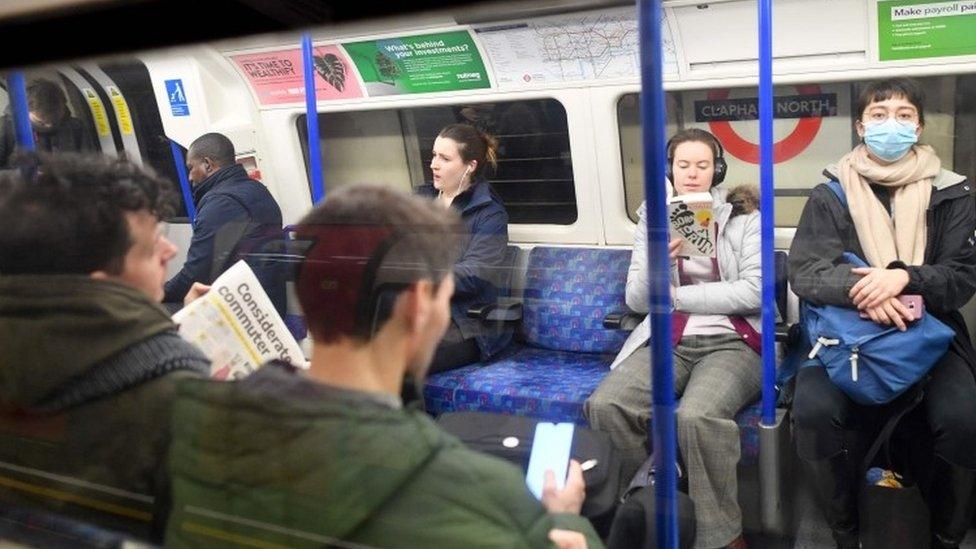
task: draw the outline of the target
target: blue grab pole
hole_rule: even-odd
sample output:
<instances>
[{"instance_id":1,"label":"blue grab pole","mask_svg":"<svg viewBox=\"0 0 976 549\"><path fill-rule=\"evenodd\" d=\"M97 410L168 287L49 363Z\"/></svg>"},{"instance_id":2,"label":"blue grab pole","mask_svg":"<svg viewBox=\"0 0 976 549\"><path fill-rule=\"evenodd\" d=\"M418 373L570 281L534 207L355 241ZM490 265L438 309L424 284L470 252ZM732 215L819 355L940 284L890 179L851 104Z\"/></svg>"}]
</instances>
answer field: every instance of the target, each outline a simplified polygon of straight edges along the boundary
<instances>
[{"instance_id":1,"label":"blue grab pole","mask_svg":"<svg viewBox=\"0 0 976 549\"><path fill-rule=\"evenodd\" d=\"M678 530L676 496L677 483L675 467L676 457L676 433L674 411L675 407L671 334L670 262L668 255L668 228L665 180L665 101L662 79L662 69L661 0L638 0L640 38L641 84L640 106L643 142L644 174L649 251L650 297L649 310L651 330L652 397L652 417L650 429L654 451L657 548L676 549L678 545Z\"/></svg>"},{"instance_id":2,"label":"blue grab pole","mask_svg":"<svg viewBox=\"0 0 976 549\"><path fill-rule=\"evenodd\" d=\"M8 92L10 97L11 111L13 117L16 141L19 148L30 151L35 150L35 145L32 127L30 122L25 80L23 71L13 71L7 76Z\"/></svg>"},{"instance_id":3,"label":"blue grab pole","mask_svg":"<svg viewBox=\"0 0 976 549\"><path fill-rule=\"evenodd\" d=\"M313 204L320 202L324 197L324 184L322 170L322 162L320 146L320 137L317 108L317 99L314 75L314 70L312 50L312 38L310 33L304 33L302 37L302 48L306 106L309 161Z\"/></svg>"},{"instance_id":4,"label":"blue grab pole","mask_svg":"<svg viewBox=\"0 0 976 549\"><path fill-rule=\"evenodd\" d=\"M775 322L776 316L774 246L773 101L772 66L772 0L758 0L759 53L759 111L760 133L760 184L762 295L762 358L763 376L762 399L762 422L766 425L773 425L775 421L776 390L775 385L776 370L775 357Z\"/></svg>"},{"instance_id":5,"label":"blue grab pole","mask_svg":"<svg viewBox=\"0 0 976 549\"><path fill-rule=\"evenodd\" d=\"M182 194L186 207L188 217L191 223L195 222L196 214L195 206L193 199L191 185L187 175L185 159L180 145L175 141L170 138L170 143L171 151Z\"/></svg>"}]
</instances>

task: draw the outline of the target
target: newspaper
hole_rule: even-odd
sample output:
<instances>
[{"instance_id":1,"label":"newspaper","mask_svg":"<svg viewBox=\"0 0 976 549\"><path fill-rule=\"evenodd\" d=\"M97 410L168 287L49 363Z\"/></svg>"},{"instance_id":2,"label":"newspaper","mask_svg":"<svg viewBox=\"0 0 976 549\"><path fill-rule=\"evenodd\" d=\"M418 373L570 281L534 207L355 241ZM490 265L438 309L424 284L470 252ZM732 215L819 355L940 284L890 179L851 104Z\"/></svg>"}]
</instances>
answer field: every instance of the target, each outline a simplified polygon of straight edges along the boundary
<instances>
[{"instance_id":1,"label":"newspaper","mask_svg":"<svg viewBox=\"0 0 976 549\"><path fill-rule=\"evenodd\" d=\"M685 257L716 257L717 226L715 222L712 207L712 196L708 193L691 193L691 194L676 196L669 201L669 213L670 235L672 239L682 240L682 245L679 255Z\"/></svg>"},{"instance_id":2,"label":"newspaper","mask_svg":"<svg viewBox=\"0 0 976 549\"><path fill-rule=\"evenodd\" d=\"M249 266L242 259L216 279L208 293L173 315L173 319L179 326L179 332L182 337L198 346L212 362L211 377L220 380L240 379L247 376L267 361L278 359L299 367L306 367L306 361L298 344L292 336Z\"/></svg>"}]
</instances>

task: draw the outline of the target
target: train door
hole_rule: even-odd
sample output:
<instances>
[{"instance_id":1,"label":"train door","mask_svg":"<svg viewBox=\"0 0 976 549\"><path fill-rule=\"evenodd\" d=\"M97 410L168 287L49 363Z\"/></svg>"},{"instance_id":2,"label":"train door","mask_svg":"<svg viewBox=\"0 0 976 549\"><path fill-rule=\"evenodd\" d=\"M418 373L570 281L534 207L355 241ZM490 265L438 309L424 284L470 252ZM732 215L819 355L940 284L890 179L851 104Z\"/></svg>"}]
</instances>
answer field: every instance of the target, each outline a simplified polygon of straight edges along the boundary
<instances>
[{"instance_id":1,"label":"train door","mask_svg":"<svg viewBox=\"0 0 976 549\"><path fill-rule=\"evenodd\" d=\"M169 140L165 133L148 69L142 62L135 60L121 60L108 62L83 64L82 68L98 85L101 95L106 98L112 111L113 130L118 137L127 157L132 161L147 166L173 184L173 195L179 202L176 215L166 224L166 237L178 247L178 254L169 264L168 276L175 274L184 262L192 235L185 201L179 187L178 178Z\"/></svg>"},{"instance_id":2,"label":"train door","mask_svg":"<svg viewBox=\"0 0 976 549\"><path fill-rule=\"evenodd\" d=\"M167 226L167 233L185 256L191 235L184 201L178 186L178 180L168 140L165 135L148 70L142 62L134 60L115 60L99 63L89 62L76 65L66 65L43 71L33 71L27 74L28 81L41 78L55 83L64 91L70 115L81 122L92 150L110 156L124 156L130 161L150 168L173 184L173 195L179 202L176 215ZM8 97L5 88L0 95L0 111L8 112ZM177 257L171 264L171 269L180 266L186 257Z\"/></svg>"}]
</instances>

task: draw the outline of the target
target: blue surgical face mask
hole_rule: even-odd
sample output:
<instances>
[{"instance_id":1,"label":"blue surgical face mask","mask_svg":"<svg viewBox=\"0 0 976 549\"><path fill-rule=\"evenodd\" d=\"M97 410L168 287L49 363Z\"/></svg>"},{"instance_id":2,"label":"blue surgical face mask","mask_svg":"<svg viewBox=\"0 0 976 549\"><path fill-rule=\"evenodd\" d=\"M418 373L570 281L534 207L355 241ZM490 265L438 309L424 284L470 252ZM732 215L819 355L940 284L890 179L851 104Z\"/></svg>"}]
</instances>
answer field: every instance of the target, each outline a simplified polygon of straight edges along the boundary
<instances>
[{"instance_id":1,"label":"blue surgical face mask","mask_svg":"<svg viewBox=\"0 0 976 549\"><path fill-rule=\"evenodd\" d=\"M917 124L910 122L900 122L893 118L889 118L883 122L870 123L865 125L864 142L875 156L889 162L893 162L903 157L917 141Z\"/></svg>"}]
</instances>

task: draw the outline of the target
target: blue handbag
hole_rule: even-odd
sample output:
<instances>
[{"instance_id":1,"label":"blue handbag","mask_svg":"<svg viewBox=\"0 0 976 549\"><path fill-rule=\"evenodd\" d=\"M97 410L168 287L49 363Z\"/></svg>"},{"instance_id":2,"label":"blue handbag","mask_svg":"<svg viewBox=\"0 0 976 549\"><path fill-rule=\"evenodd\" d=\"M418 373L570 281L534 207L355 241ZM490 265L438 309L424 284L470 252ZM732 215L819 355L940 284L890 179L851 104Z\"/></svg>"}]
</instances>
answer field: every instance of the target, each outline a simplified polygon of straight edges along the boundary
<instances>
[{"instance_id":1,"label":"blue handbag","mask_svg":"<svg viewBox=\"0 0 976 549\"><path fill-rule=\"evenodd\" d=\"M868 319L861 318L857 309L830 305L815 305L805 302L802 308L802 318L804 331L812 349L807 358L817 360L825 367L831 380L855 402L865 405L875 405L890 402L924 377L945 354L956 332L930 314L925 314L902 332L897 327L880 325ZM844 253L845 261L857 267L868 266L863 260L851 253ZM846 204L845 198L839 184L832 182L831 189Z\"/></svg>"}]
</instances>

